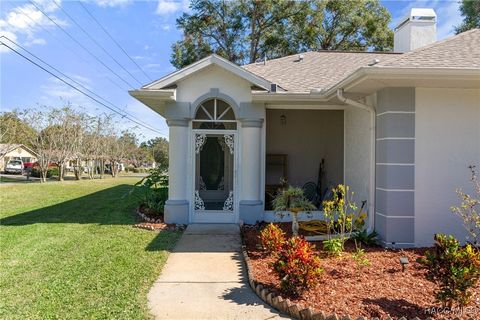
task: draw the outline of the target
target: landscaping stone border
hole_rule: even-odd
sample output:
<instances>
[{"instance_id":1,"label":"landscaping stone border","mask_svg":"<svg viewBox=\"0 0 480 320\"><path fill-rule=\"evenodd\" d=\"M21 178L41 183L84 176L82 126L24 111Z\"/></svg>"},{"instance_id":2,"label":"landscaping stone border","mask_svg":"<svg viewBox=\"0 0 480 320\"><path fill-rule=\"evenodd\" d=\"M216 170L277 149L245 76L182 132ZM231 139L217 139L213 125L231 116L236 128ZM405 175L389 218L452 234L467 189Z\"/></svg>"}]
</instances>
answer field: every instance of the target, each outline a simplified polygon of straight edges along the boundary
<instances>
[{"instance_id":1,"label":"landscaping stone border","mask_svg":"<svg viewBox=\"0 0 480 320\"><path fill-rule=\"evenodd\" d=\"M161 219L158 219L150 218L139 210L139 208L136 208L136 212L138 216L139 216L145 221L153 223L163 223Z\"/></svg>"},{"instance_id":2,"label":"landscaping stone border","mask_svg":"<svg viewBox=\"0 0 480 320\"><path fill-rule=\"evenodd\" d=\"M186 225L180 224L168 224L164 223L161 219L158 219L150 218L140 211L138 207L135 210L136 213L143 221L139 223L134 224L133 227L136 228L148 230L153 231L167 230L172 231L182 231L182 232L186 229Z\"/></svg>"},{"instance_id":3,"label":"landscaping stone border","mask_svg":"<svg viewBox=\"0 0 480 320\"><path fill-rule=\"evenodd\" d=\"M288 299L284 299L279 295L263 287L263 285L256 282L251 271L251 264L246 249L245 243L242 244L242 252L246 266L248 279L250 285L253 291L266 303L277 310L291 316L292 318L302 320L368 320L368 318L363 316L357 317L352 317L348 315L344 316L339 316L334 313L330 315L322 311L318 312L310 308L303 308ZM381 320L377 316L370 320ZM398 320L409 320L405 316ZM416 317L410 320L421 320L420 318ZM434 320L433 318L429 317L424 320ZM394 320L390 317L387 317L386 320ZM243 242L243 236L241 241Z\"/></svg>"}]
</instances>

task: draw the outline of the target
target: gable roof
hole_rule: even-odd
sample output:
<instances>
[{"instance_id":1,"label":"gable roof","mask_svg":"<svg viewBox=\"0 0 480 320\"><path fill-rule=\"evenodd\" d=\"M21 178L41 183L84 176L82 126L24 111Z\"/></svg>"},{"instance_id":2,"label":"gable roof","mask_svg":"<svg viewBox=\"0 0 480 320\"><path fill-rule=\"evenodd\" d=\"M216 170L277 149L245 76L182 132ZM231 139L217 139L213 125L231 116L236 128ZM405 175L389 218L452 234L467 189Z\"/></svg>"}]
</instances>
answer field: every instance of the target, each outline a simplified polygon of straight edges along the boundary
<instances>
[{"instance_id":1,"label":"gable roof","mask_svg":"<svg viewBox=\"0 0 480 320\"><path fill-rule=\"evenodd\" d=\"M177 82L178 82L193 74L198 72L212 65L216 65L244 79L257 87L268 91L271 87L271 82L256 74L252 73L217 55L213 54L186 67L176 71L162 78L142 87L141 90L154 90L169 89L175 86Z\"/></svg>"},{"instance_id":2,"label":"gable roof","mask_svg":"<svg viewBox=\"0 0 480 320\"><path fill-rule=\"evenodd\" d=\"M303 53L303 58L301 62L298 54L271 60L266 62L244 65L243 68L281 86L285 90L293 92L310 92L311 89L322 88L326 89L331 87L352 73L359 68L367 66L377 59L383 62L391 61L398 57L398 54L386 53L356 52L326 51L312 51Z\"/></svg>"},{"instance_id":3,"label":"gable roof","mask_svg":"<svg viewBox=\"0 0 480 320\"><path fill-rule=\"evenodd\" d=\"M30 153L36 156L38 154L31 149L22 144L10 144L0 143L0 155L5 155L5 154L14 150L20 147L24 149Z\"/></svg>"},{"instance_id":4,"label":"gable roof","mask_svg":"<svg viewBox=\"0 0 480 320\"><path fill-rule=\"evenodd\" d=\"M480 29L473 29L446 39L401 55L395 59L382 62L376 66L381 67L414 68L435 68L480 69Z\"/></svg>"}]
</instances>

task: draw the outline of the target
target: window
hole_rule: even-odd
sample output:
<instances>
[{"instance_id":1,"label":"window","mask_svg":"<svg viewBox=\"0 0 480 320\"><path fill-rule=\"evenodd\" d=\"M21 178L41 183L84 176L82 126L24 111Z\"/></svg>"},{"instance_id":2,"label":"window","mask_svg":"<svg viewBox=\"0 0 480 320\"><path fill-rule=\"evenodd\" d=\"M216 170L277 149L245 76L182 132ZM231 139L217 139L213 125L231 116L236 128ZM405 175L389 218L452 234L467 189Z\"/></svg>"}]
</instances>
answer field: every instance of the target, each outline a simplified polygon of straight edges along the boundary
<instances>
[{"instance_id":1,"label":"window","mask_svg":"<svg viewBox=\"0 0 480 320\"><path fill-rule=\"evenodd\" d=\"M225 130L236 130L236 120L235 115L233 109L229 104L222 100L218 99L210 99L200 104L197 109L195 116L195 120L193 120L193 129L202 129Z\"/></svg>"}]
</instances>

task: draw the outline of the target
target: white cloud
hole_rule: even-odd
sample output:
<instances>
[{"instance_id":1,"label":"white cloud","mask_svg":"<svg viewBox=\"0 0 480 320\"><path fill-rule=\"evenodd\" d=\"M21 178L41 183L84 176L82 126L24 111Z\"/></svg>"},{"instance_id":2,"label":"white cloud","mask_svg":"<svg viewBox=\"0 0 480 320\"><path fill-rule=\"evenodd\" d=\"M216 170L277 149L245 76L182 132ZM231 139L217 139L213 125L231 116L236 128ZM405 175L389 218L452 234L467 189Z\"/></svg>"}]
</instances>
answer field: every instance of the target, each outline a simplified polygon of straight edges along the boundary
<instances>
[{"instance_id":1,"label":"white cloud","mask_svg":"<svg viewBox=\"0 0 480 320\"><path fill-rule=\"evenodd\" d=\"M91 100L76 90L70 87L58 79L51 76L46 83L40 86L44 94L41 98L43 103L50 105L57 105L59 101L68 102L74 105L83 106L88 106L93 104ZM84 77L75 75L68 75L83 85L88 88L89 87L85 84L91 81Z\"/></svg>"},{"instance_id":2,"label":"white cloud","mask_svg":"<svg viewBox=\"0 0 480 320\"><path fill-rule=\"evenodd\" d=\"M116 7L118 6L123 7L131 3L133 1L129 0L95 0L95 3L100 6L103 7Z\"/></svg>"},{"instance_id":3,"label":"white cloud","mask_svg":"<svg viewBox=\"0 0 480 320\"><path fill-rule=\"evenodd\" d=\"M161 26L161 29L165 31L169 31L171 28L172 27L168 24L165 24Z\"/></svg>"},{"instance_id":4,"label":"white cloud","mask_svg":"<svg viewBox=\"0 0 480 320\"><path fill-rule=\"evenodd\" d=\"M7 12L4 15L0 21L1 35L5 35L13 41L22 43L26 45L43 45L46 43L45 39L38 37L38 33L44 28L53 28L55 24L46 17L32 4L26 4L24 5L18 6ZM63 26L67 25L66 22L59 19L53 14L59 8L51 1L35 1L36 5L45 12L57 23ZM61 4L58 0L57 3Z\"/></svg>"},{"instance_id":5,"label":"white cloud","mask_svg":"<svg viewBox=\"0 0 480 320\"><path fill-rule=\"evenodd\" d=\"M25 43L26 46L37 45L44 45L46 44L46 40L42 38L36 38L30 41L28 39Z\"/></svg>"},{"instance_id":6,"label":"white cloud","mask_svg":"<svg viewBox=\"0 0 480 320\"><path fill-rule=\"evenodd\" d=\"M182 2L170 0L159 0L157 6L156 13L159 15L167 15L175 13L181 9L182 9Z\"/></svg>"}]
</instances>

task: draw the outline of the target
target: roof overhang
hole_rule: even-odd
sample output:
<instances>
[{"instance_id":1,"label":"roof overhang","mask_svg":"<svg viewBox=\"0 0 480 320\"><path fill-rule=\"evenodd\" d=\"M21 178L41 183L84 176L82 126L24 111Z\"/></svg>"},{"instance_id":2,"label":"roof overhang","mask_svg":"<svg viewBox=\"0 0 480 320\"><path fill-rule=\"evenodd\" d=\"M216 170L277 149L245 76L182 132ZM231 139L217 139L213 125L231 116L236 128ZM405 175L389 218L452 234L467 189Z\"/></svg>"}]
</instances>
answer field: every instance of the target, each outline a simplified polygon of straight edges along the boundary
<instances>
[{"instance_id":1,"label":"roof overhang","mask_svg":"<svg viewBox=\"0 0 480 320\"><path fill-rule=\"evenodd\" d=\"M253 87L263 90L270 91L272 83L256 75L217 55L213 54L190 65L142 87L140 90L152 90L170 89L176 86L178 82L212 65L215 65L226 70L251 83Z\"/></svg>"},{"instance_id":2,"label":"roof overhang","mask_svg":"<svg viewBox=\"0 0 480 320\"><path fill-rule=\"evenodd\" d=\"M313 90L312 92L298 93L281 92L273 93L256 92L252 94L253 101L266 103L289 102L297 101L300 102L313 102L327 104L337 104L338 102L336 95L337 89L343 89L347 97L356 98L367 96L387 87L421 87L444 88L467 88L476 89L480 88L480 69L427 68L403 68L381 67L361 67L351 74L330 88L322 90Z\"/></svg>"}]
</instances>

